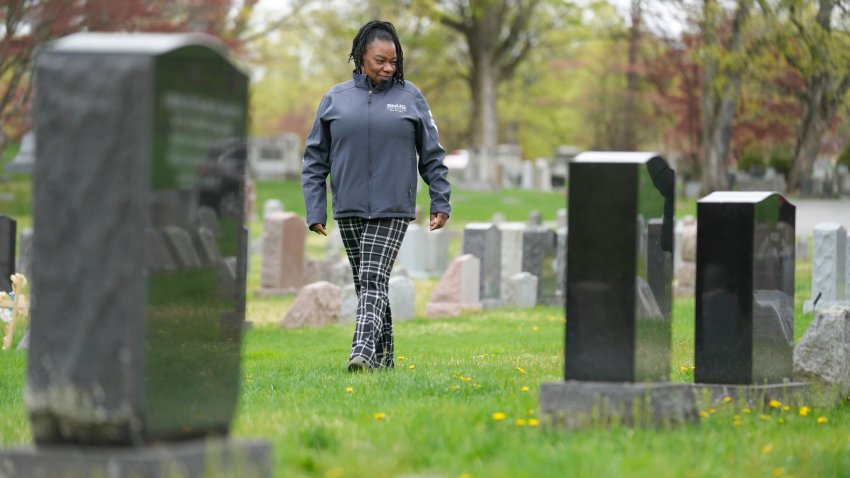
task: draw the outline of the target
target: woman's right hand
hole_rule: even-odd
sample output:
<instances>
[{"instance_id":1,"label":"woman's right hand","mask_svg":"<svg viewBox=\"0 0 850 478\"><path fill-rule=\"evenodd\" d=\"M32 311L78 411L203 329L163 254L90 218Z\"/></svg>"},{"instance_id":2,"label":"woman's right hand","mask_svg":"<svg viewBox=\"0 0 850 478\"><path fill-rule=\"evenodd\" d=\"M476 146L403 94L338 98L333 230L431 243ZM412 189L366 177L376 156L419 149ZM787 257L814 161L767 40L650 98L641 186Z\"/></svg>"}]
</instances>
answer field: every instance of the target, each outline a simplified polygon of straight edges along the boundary
<instances>
[{"instance_id":1,"label":"woman's right hand","mask_svg":"<svg viewBox=\"0 0 850 478\"><path fill-rule=\"evenodd\" d=\"M325 236L327 236L327 234L325 228L323 224L317 224L310 225L309 229L317 234Z\"/></svg>"}]
</instances>

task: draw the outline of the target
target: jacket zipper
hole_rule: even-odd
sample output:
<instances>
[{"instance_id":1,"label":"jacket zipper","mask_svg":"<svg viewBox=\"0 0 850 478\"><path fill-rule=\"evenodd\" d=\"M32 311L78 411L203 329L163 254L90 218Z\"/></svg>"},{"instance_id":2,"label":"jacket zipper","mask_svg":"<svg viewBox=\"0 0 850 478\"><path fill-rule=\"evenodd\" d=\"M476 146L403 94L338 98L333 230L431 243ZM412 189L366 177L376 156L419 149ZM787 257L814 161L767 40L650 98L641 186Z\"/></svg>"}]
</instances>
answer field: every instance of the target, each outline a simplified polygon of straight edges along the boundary
<instances>
[{"instance_id":1,"label":"jacket zipper","mask_svg":"<svg viewBox=\"0 0 850 478\"><path fill-rule=\"evenodd\" d=\"M370 88L368 95L367 114L367 184L368 190L367 218L371 220L372 191L371 184L371 124L370 109L373 90Z\"/></svg>"}]
</instances>

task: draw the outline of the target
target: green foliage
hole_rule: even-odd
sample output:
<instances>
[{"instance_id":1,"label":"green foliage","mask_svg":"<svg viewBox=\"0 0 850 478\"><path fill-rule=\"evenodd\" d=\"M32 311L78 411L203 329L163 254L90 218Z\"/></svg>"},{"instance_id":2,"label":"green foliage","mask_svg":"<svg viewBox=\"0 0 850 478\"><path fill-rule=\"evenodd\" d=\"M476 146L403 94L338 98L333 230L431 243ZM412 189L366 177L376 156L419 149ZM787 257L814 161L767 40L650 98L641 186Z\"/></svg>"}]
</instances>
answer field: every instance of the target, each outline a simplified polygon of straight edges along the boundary
<instances>
[{"instance_id":1,"label":"green foliage","mask_svg":"<svg viewBox=\"0 0 850 478\"><path fill-rule=\"evenodd\" d=\"M751 148L746 148L741 154L738 160L738 170L746 172L751 172L757 170L764 170L765 164L763 156L758 150Z\"/></svg>"},{"instance_id":2,"label":"green foliage","mask_svg":"<svg viewBox=\"0 0 850 478\"><path fill-rule=\"evenodd\" d=\"M769 157L768 166L774 168L779 173L783 175L787 178L793 166L793 153L786 149L779 149L772 152Z\"/></svg>"},{"instance_id":3,"label":"green foliage","mask_svg":"<svg viewBox=\"0 0 850 478\"><path fill-rule=\"evenodd\" d=\"M839 155L837 160L837 164L841 164L846 165L850 169L850 142L844 148Z\"/></svg>"}]
</instances>

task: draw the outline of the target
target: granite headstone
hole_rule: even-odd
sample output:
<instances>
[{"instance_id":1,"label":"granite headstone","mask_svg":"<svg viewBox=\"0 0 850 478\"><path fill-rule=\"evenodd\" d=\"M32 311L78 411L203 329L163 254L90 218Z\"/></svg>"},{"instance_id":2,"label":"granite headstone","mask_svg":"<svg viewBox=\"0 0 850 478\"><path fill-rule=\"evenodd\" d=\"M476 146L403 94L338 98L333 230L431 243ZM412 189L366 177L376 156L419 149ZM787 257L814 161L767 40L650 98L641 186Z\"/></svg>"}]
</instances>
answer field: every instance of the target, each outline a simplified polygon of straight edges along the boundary
<instances>
[{"instance_id":1,"label":"granite headstone","mask_svg":"<svg viewBox=\"0 0 850 478\"><path fill-rule=\"evenodd\" d=\"M795 206L778 193L762 192L715 192L699 200L697 207L697 273L696 278L695 383L758 385L782 382L793 377L792 355L794 310Z\"/></svg>"},{"instance_id":2,"label":"granite headstone","mask_svg":"<svg viewBox=\"0 0 850 478\"><path fill-rule=\"evenodd\" d=\"M33 295L27 380L25 398L36 447L0 452L0 476L14 471L15 476L70 476L71 461L87 468L79 476L129 475L128 469L148 458L163 468L199 462L220 463L219 456L236 453L244 456L219 471L230 472L237 461L244 462L243 472L270 477L269 446L225 439L211 450L201 438L229 433L239 395L241 334L245 311L246 236L242 207L230 207L243 196L244 150L248 104L248 77L231 63L221 42L204 34L133 34L79 33L56 41L38 55L35 78L35 125L38 153L49 160L35 163L33 195L33 236L31 289ZM226 294L219 293L216 265L157 271L149 268L147 230L184 229L202 205L200 197L218 202L219 254L236 259L236 287ZM138 476L163 476L140 471Z\"/></svg>"}]
</instances>

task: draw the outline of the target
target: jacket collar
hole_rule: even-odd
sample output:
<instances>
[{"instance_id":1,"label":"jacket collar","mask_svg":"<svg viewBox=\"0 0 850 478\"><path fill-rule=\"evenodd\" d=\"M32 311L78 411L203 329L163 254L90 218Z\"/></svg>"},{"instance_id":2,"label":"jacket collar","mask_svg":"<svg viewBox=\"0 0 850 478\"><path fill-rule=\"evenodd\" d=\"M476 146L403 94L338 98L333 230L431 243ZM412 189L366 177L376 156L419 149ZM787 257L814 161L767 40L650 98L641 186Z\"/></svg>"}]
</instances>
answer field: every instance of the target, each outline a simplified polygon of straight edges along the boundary
<instances>
[{"instance_id":1,"label":"jacket collar","mask_svg":"<svg viewBox=\"0 0 850 478\"><path fill-rule=\"evenodd\" d=\"M371 82L367 74L357 73L355 70L352 74L353 79L356 87L363 88L375 91L380 91L388 88L393 84L394 79L385 80L383 81L373 88Z\"/></svg>"}]
</instances>

